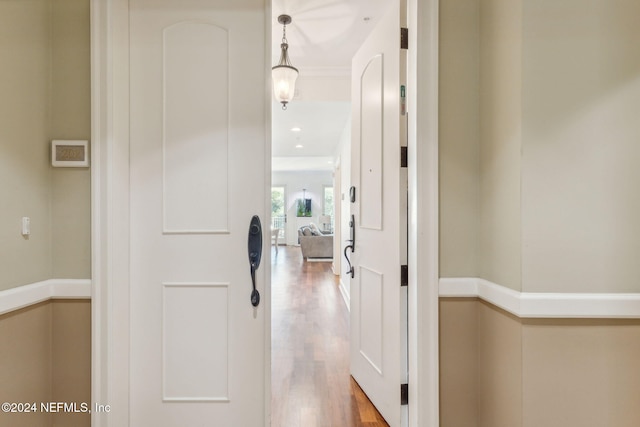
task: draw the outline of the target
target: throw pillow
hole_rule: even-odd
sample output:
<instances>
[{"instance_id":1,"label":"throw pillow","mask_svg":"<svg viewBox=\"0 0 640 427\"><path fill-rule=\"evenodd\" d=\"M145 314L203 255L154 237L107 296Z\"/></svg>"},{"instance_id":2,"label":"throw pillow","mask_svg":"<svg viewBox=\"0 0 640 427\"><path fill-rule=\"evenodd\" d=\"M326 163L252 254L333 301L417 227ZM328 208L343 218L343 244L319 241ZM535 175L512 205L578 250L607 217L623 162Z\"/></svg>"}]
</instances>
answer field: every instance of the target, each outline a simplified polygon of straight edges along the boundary
<instances>
[{"instance_id":1,"label":"throw pillow","mask_svg":"<svg viewBox=\"0 0 640 427\"><path fill-rule=\"evenodd\" d=\"M313 235L312 230L308 227L303 227L303 235L306 236L311 236Z\"/></svg>"},{"instance_id":2,"label":"throw pillow","mask_svg":"<svg viewBox=\"0 0 640 427\"><path fill-rule=\"evenodd\" d=\"M320 236L322 234L316 224L310 222L309 227L312 233L312 235L316 236Z\"/></svg>"}]
</instances>

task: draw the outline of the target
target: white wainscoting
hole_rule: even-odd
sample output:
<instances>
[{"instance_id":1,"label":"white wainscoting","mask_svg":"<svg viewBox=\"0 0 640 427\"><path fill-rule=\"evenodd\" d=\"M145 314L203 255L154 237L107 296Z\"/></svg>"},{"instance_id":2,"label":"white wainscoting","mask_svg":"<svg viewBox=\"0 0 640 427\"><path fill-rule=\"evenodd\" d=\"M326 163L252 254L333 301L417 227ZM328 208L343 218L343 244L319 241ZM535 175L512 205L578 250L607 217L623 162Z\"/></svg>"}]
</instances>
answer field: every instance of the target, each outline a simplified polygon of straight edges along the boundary
<instances>
[{"instance_id":1,"label":"white wainscoting","mask_svg":"<svg viewBox=\"0 0 640 427\"><path fill-rule=\"evenodd\" d=\"M441 278L439 282L439 297L472 297L479 298L505 310L521 318L640 318L640 294L594 293L537 293L519 292L480 278Z\"/></svg>"},{"instance_id":2,"label":"white wainscoting","mask_svg":"<svg viewBox=\"0 0 640 427\"><path fill-rule=\"evenodd\" d=\"M38 282L9 289L0 292L0 315L51 299L90 299L92 294L91 287L91 280L87 279L51 279L44 281Z\"/></svg>"}]
</instances>

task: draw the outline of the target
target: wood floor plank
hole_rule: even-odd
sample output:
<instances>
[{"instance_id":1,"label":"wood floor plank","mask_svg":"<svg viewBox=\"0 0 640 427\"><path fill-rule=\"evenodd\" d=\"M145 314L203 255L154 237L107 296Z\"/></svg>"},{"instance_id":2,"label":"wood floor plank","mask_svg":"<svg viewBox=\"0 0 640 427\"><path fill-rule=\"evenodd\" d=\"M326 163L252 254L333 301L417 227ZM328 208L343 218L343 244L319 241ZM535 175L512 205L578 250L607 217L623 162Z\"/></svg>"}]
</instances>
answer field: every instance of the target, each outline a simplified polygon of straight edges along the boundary
<instances>
[{"instance_id":1,"label":"wood floor plank","mask_svg":"<svg viewBox=\"0 0 640 427\"><path fill-rule=\"evenodd\" d=\"M349 315L338 287L339 282L331 270L331 263L319 262L304 262L299 247L280 247L277 255L272 247L272 405L271 426L276 427L389 427L349 373Z\"/></svg>"}]
</instances>

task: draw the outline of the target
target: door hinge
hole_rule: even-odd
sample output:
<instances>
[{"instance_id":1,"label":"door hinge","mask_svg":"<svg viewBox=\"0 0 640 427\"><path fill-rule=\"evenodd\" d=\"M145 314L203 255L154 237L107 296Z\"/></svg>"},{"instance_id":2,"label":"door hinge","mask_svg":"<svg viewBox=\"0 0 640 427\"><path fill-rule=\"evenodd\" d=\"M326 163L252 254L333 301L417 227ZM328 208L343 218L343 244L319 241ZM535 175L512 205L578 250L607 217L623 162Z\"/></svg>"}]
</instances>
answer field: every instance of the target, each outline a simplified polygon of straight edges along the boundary
<instances>
[{"instance_id":1,"label":"door hinge","mask_svg":"<svg viewBox=\"0 0 640 427\"><path fill-rule=\"evenodd\" d=\"M408 157L407 148L406 146L402 146L401 148L400 146L401 152L401 167L404 168L408 167Z\"/></svg>"},{"instance_id":2,"label":"door hinge","mask_svg":"<svg viewBox=\"0 0 640 427\"><path fill-rule=\"evenodd\" d=\"M408 286L408 265L401 265L401 286Z\"/></svg>"},{"instance_id":3,"label":"door hinge","mask_svg":"<svg viewBox=\"0 0 640 427\"><path fill-rule=\"evenodd\" d=\"M400 29L401 31L401 49L408 49L408 28L402 28Z\"/></svg>"},{"instance_id":4,"label":"door hinge","mask_svg":"<svg viewBox=\"0 0 640 427\"><path fill-rule=\"evenodd\" d=\"M401 405L408 405L408 384L401 384Z\"/></svg>"}]
</instances>

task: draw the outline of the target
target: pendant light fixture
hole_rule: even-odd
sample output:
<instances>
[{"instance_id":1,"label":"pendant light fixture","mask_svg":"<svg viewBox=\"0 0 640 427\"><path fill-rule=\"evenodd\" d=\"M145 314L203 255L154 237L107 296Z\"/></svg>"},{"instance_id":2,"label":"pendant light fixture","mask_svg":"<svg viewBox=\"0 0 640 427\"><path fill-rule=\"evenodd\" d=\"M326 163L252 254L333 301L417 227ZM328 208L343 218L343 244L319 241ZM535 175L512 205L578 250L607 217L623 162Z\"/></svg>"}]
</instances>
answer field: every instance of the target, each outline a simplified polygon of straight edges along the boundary
<instances>
[{"instance_id":1,"label":"pendant light fixture","mask_svg":"<svg viewBox=\"0 0 640 427\"><path fill-rule=\"evenodd\" d=\"M279 15L278 22L283 25L283 35L281 45L281 56L278 64L272 67L272 75L274 95L277 100L282 103L282 109L286 111L287 103L291 101L295 93L295 83L298 75L298 71L290 62L288 54L288 42L286 36L286 26L293 21L289 15Z\"/></svg>"}]
</instances>

